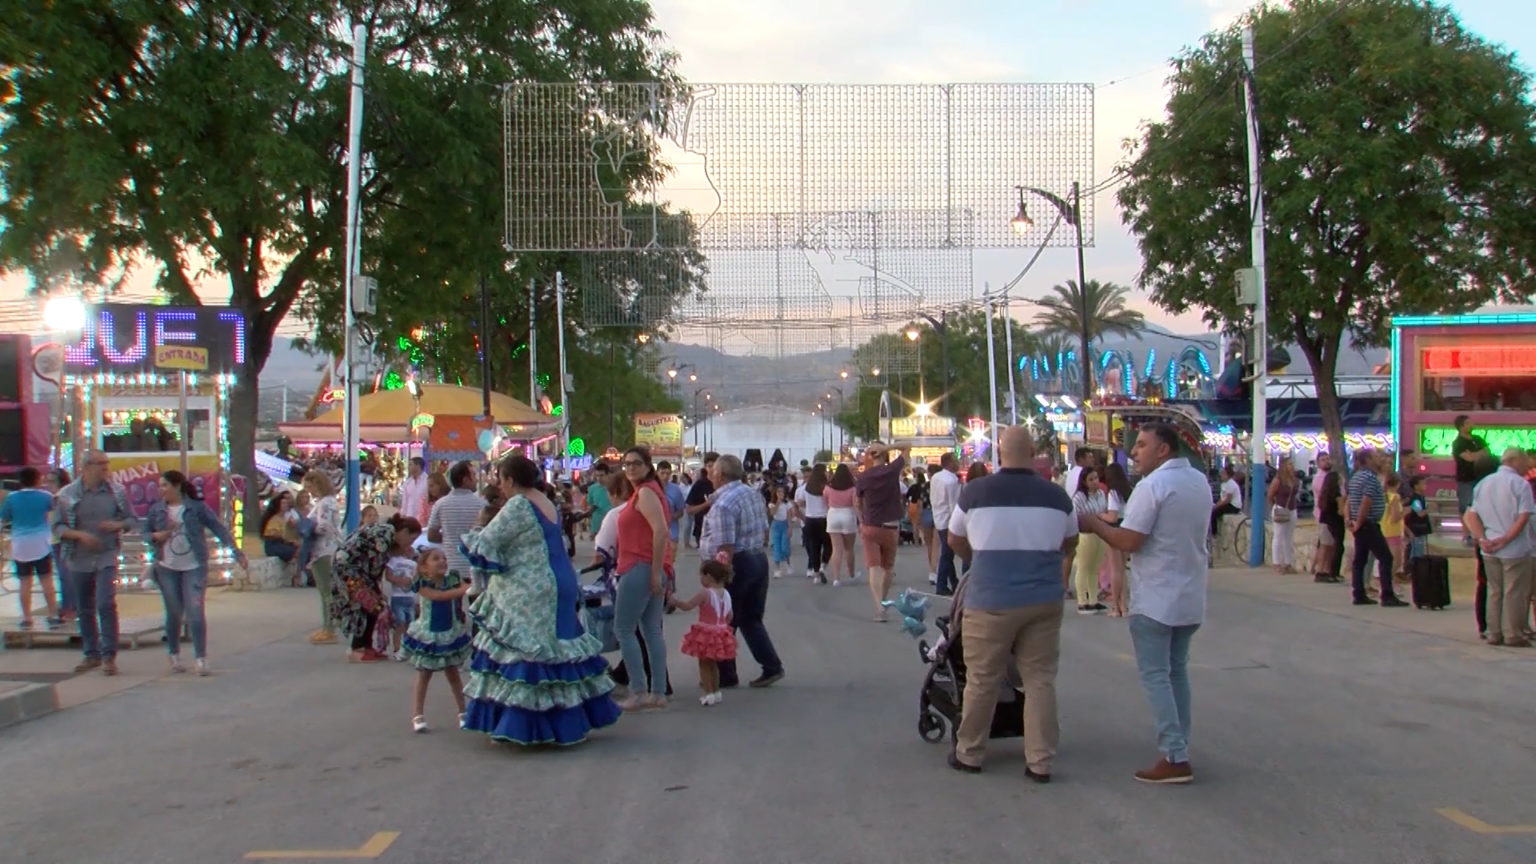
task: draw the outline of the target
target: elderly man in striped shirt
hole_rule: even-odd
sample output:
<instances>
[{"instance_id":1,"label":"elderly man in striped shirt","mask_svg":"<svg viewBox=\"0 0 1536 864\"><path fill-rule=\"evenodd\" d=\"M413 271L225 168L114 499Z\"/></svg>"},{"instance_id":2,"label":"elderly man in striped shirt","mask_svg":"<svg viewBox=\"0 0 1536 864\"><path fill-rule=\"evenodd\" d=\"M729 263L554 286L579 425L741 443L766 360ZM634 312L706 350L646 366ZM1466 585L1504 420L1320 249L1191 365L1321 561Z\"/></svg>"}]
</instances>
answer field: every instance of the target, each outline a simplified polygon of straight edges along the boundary
<instances>
[{"instance_id":1,"label":"elderly man in striped shirt","mask_svg":"<svg viewBox=\"0 0 1536 864\"><path fill-rule=\"evenodd\" d=\"M1380 467L1380 454L1370 449L1362 449L1355 452L1353 463L1354 471L1347 485L1347 501L1349 526L1355 539L1355 550L1352 566L1353 605L1371 605L1365 586L1365 573L1369 557L1374 556L1377 562L1380 587L1380 606L1390 608L1408 606L1394 594L1392 582L1393 556L1379 523L1385 515L1386 496L1377 472Z\"/></svg>"},{"instance_id":2,"label":"elderly man in striped shirt","mask_svg":"<svg viewBox=\"0 0 1536 864\"><path fill-rule=\"evenodd\" d=\"M1026 777L1038 783L1049 782L1059 737L1055 691L1064 603L1061 582L1063 559L1076 548L1079 530L1071 501L1064 490L1032 471L1035 448L1030 432L1016 425L1003 431L998 444L1002 470L964 485L948 525L949 543L956 553L971 563L960 626L967 678L955 750L948 757L950 766L962 772L979 773L1007 663L1016 662L1023 686Z\"/></svg>"}]
</instances>

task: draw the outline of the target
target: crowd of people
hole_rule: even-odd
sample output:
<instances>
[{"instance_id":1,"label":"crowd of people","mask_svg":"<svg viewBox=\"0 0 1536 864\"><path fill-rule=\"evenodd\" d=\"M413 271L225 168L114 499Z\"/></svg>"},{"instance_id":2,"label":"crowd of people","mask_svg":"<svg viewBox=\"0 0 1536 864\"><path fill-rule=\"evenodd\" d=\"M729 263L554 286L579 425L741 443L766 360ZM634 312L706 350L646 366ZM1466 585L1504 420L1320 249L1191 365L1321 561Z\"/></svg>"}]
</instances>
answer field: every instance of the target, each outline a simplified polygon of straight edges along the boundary
<instances>
[{"instance_id":1,"label":"crowd of people","mask_svg":"<svg viewBox=\"0 0 1536 864\"><path fill-rule=\"evenodd\" d=\"M886 622L898 547L905 537L922 545L935 595L966 594L954 632L964 632L965 704L948 764L962 772L980 771L1000 684L1013 666L1024 700L1027 777L1049 783L1057 748L1055 680L1064 610L1127 618L1139 674L1154 715L1160 756L1136 778L1153 784L1190 781L1188 650L1204 616L1210 538L1224 516L1242 511L1243 477L1227 468L1213 496L1207 476L1182 456L1176 430L1153 423L1140 428L1128 461L1139 479L1133 488L1125 467L1082 447L1059 484L1033 473L1035 441L1022 427L1005 429L997 442L1001 471L976 461L964 470L953 453L915 472L899 448L876 441L863 450L858 465L802 465L799 472L748 473L737 456L707 453L695 478L635 447L576 482L549 483L536 463L514 454L483 477L469 461L435 467L413 458L398 489L397 512L385 519L370 505L355 532L344 533L330 472L310 471L299 494L275 493L261 516L265 554L291 564L296 584L314 586L321 620L309 641L322 646L346 639L351 662L407 662L416 670L410 725L428 730L425 702L431 680L442 672L463 728L518 745L573 744L628 714L664 710L674 695L662 625L670 612L696 612L680 650L698 663L701 706L715 706L738 684L737 633L760 670L749 686L770 687L786 672L764 620L770 581L793 573L791 538L798 529L808 582L836 587L868 581L873 621ZM122 532L140 529L154 547L154 578L163 596L170 668L182 672L181 631L188 626L196 671L207 675L206 587L209 535L234 549L232 534L175 470L160 477L160 497L143 520L135 519L101 452L87 453L80 478L25 469L19 489L0 502L28 614L34 579L41 583L49 628L77 618L85 655L77 670L116 674L116 553ZM1313 568L1319 581L1339 581L1345 530L1354 537L1354 602L1400 606L1392 575L1426 554L1422 478L1398 479L1381 453L1360 449L1343 484L1324 455L1311 478L1281 459L1264 486L1279 546L1289 547L1297 511L1312 498L1321 530ZM1466 443L1456 447L1465 526L1480 564L1478 627L1492 645L1530 645L1533 498L1526 453L1510 449L1494 467L1484 443L1459 421ZM611 635L594 626L577 570L578 542L591 544L592 566L612 574ZM678 553L698 548L698 588L678 588ZM1373 598L1364 576L1374 557L1380 583ZM1292 573L1295 563L1277 549L1275 570ZM604 648L622 659L610 670Z\"/></svg>"}]
</instances>

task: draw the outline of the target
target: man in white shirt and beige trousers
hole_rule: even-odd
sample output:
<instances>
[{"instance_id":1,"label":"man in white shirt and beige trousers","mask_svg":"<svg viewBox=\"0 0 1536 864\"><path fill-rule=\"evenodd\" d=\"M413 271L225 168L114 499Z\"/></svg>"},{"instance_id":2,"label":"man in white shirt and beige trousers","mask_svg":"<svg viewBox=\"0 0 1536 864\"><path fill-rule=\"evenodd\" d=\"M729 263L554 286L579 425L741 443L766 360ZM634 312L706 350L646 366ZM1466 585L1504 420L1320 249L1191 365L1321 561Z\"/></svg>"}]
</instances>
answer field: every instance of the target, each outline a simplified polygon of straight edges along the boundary
<instances>
[{"instance_id":1,"label":"man in white shirt and beige trousers","mask_svg":"<svg viewBox=\"0 0 1536 864\"><path fill-rule=\"evenodd\" d=\"M1531 515L1536 511L1536 503L1526 476L1530 461L1520 448L1509 448L1503 453L1500 469L1479 481L1474 488L1471 505L1464 514L1465 527L1482 550L1488 589L1487 641L1489 645L1521 648L1533 645L1527 634L1533 578Z\"/></svg>"}]
</instances>

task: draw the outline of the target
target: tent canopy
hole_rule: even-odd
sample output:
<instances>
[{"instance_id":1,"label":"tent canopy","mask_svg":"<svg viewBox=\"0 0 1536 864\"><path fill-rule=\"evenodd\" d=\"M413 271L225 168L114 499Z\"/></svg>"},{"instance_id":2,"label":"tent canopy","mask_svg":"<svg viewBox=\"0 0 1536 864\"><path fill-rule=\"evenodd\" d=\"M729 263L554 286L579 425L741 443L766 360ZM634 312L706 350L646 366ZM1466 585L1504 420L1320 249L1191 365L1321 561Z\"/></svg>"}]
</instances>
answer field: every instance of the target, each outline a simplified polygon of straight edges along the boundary
<instances>
[{"instance_id":1,"label":"tent canopy","mask_svg":"<svg viewBox=\"0 0 1536 864\"><path fill-rule=\"evenodd\" d=\"M413 398L407 389L379 391L361 396L358 402L360 431L363 440L378 443L405 443L414 441L409 424L418 413L438 416L479 416L483 410L483 395L481 389L447 384L422 384L419 400ZM542 435L556 431L560 425L559 418L550 417L506 395L493 392L490 397L494 421L518 436ZM336 405L311 421L280 424L280 431L294 441L302 443L339 440L345 421L345 405Z\"/></svg>"}]
</instances>

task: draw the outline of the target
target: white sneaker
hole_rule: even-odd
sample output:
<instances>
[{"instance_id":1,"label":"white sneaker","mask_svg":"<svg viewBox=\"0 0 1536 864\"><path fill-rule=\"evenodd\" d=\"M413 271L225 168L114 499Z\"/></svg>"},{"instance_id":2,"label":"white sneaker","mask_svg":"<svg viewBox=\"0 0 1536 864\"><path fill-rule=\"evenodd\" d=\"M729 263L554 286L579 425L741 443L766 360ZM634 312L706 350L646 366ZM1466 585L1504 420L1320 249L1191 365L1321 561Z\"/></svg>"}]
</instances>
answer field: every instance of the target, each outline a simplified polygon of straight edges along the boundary
<instances>
[{"instance_id":1,"label":"white sneaker","mask_svg":"<svg viewBox=\"0 0 1536 864\"><path fill-rule=\"evenodd\" d=\"M713 704L711 699L712 695L711 693L704 693L699 699L699 704L702 706L708 706Z\"/></svg>"},{"instance_id":2,"label":"white sneaker","mask_svg":"<svg viewBox=\"0 0 1536 864\"><path fill-rule=\"evenodd\" d=\"M422 733L428 730L428 724L425 717L421 715L417 715L412 718L412 728L414 733Z\"/></svg>"},{"instance_id":3,"label":"white sneaker","mask_svg":"<svg viewBox=\"0 0 1536 864\"><path fill-rule=\"evenodd\" d=\"M176 673L184 673L186 668L179 655L169 655L169 667L171 672Z\"/></svg>"},{"instance_id":4,"label":"white sneaker","mask_svg":"<svg viewBox=\"0 0 1536 864\"><path fill-rule=\"evenodd\" d=\"M407 656L402 649L394 652L390 655L395 662L404 662L408 659Z\"/></svg>"},{"instance_id":5,"label":"white sneaker","mask_svg":"<svg viewBox=\"0 0 1536 864\"><path fill-rule=\"evenodd\" d=\"M815 571L810 569L806 570L806 578L814 580L816 577Z\"/></svg>"},{"instance_id":6,"label":"white sneaker","mask_svg":"<svg viewBox=\"0 0 1536 864\"><path fill-rule=\"evenodd\" d=\"M198 658L196 661L196 674L201 677L206 677L210 675L210 670L206 658Z\"/></svg>"},{"instance_id":7,"label":"white sneaker","mask_svg":"<svg viewBox=\"0 0 1536 864\"><path fill-rule=\"evenodd\" d=\"M928 580L930 584L937 585L937 574L931 572L928 576Z\"/></svg>"},{"instance_id":8,"label":"white sneaker","mask_svg":"<svg viewBox=\"0 0 1536 864\"><path fill-rule=\"evenodd\" d=\"M841 587L842 581L837 579L833 579L832 585L834 588Z\"/></svg>"}]
</instances>

